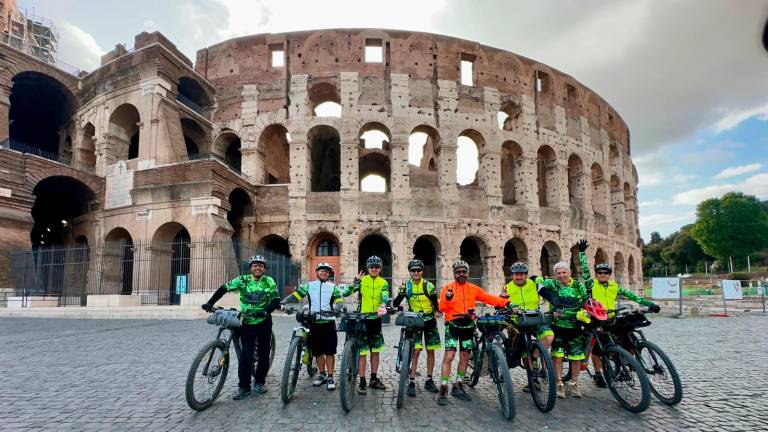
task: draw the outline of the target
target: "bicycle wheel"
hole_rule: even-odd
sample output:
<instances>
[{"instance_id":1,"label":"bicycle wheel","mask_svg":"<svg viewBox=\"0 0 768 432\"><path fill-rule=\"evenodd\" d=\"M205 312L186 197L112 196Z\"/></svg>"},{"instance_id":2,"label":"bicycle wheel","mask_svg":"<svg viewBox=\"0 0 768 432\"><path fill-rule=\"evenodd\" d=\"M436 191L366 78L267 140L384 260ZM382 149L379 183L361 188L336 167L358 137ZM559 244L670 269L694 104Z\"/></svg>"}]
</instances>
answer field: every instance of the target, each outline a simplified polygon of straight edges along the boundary
<instances>
[{"instance_id":1,"label":"bicycle wheel","mask_svg":"<svg viewBox=\"0 0 768 432\"><path fill-rule=\"evenodd\" d=\"M642 365L644 370L648 376L651 391L663 404L672 405L678 404L682 399L683 395L683 389L679 375L671 360L664 351L652 342L644 341L640 341L636 347L635 357Z\"/></svg>"},{"instance_id":2,"label":"bicycle wheel","mask_svg":"<svg viewBox=\"0 0 768 432\"><path fill-rule=\"evenodd\" d=\"M528 358L526 361L526 370L530 392L535 405L542 412L547 412L553 409L556 401L556 381L553 363L549 352L540 341L534 341L528 351Z\"/></svg>"},{"instance_id":3,"label":"bicycle wheel","mask_svg":"<svg viewBox=\"0 0 768 432\"><path fill-rule=\"evenodd\" d=\"M209 407L218 397L225 382L229 366L229 357L226 351L226 345L223 341L217 340L208 343L198 352L193 361L187 376L185 391L185 397L188 404L194 410L201 411Z\"/></svg>"},{"instance_id":4,"label":"bicycle wheel","mask_svg":"<svg viewBox=\"0 0 768 432\"><path fill-rule=\"evenodd\" d=\"M402 407L403 399L406 387L407 387L410 372L412 356L412 341L407 338L403 340L401 348L402 361L400 365L399 378L399 383L396 398L396 406L398 409Z\"/></svg>"},{"instance_id":5,"label":"bicycle wheel","mask_svg":"<svg viewBox=\"0 0 768 432\"><path fill-rule=\"evenodd\" d=\"M276 348L275 335L273 331L271 334L270 348L269 367L267 368L267 372L270 370L273 363ZM253 361L254 359L253 365L252 376L256 379L256 372L258 364L258 347L254 347Z\"/></svg>"},{"instance_id":6,"label":"bicycle wheel","mask_svg":"<svg viewBox=\"0 0 768 432\"><path fill-rule=\"evenodd\" d=\"M357 381L358 370L356 350L357 350L357 343L352 339L346 341L344 347L340 367L341 379L339 383L339 394L342 408L346 413L352 409L355 397L355 385Z\"/></svg>"},{"instance_id":7,"label":"bicycle wheel","mask_svg":"<svg viewBox=\"0 0 768 432\"><path fill-rule=\"evenodd\" d=\"M496 390L499 401L502 414L509 420L513 419L516 414L516 410L512 383L503 348L498 344L494 343L491 348L491 352L493 359L489 364L489 368L494 381L496 385Z\"/></svg>"},{"instance_id":8,"label":"bicycle wheel","mask_svg":"<svg viewBox=\"0 0 768 432\"><path fill-rule=\"evenodd\" d=\"M482 372L483 364L483 360L485 356L485 343L482 339L476 343L473 349L470 353L470 357L468 365L468 370L470 378L470 387L475 387L479 381Z\"/></svg>"},{"instance_id":9,"label":"bicycle wheel","mask_svg":"<svg viewBox=\"0 0 768 432\"><path fill-rule=\"evenodd\" d=\"M281 383L281 398L284 403L288 403L294 395L297 382L301 370L304 341L300 336L294 336L290 343L284 364Z\"/></svg>"},{"instance_id":10,"label":"bicycle wheel","mask_svg":"<svg viewBox=\"0 0 768 432\"><path fill-rule=\"evenodd\" d=\"M609 346L604 351L602 358L602 367L607 386L621 406L631 412L638 413L645 411L650 403L650 386L648 378L640 363L625 350L617 346Z\"/></svg>"}]
</instances>

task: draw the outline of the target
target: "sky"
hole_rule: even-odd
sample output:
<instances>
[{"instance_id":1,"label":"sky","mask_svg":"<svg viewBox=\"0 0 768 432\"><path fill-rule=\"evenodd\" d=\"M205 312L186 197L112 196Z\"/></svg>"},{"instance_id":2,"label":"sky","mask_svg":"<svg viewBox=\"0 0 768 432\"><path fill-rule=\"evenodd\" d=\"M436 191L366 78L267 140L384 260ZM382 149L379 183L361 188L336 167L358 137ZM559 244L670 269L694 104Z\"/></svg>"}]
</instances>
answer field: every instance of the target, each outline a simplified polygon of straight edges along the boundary
<instances>
[{"instance_id":1,"label":"sky","mask_svg":"<svg viewBox=\"0 0 768 432\"><path fill-rule=\"evenodd\" d=\"M20 6L53 20L60 33L59 53L61 61L90 71L98 66L100 55L122 42L130 47L137 32L160 30L193 60L196 50L232 37L248 34L342 27L374 27L430 32L468 39L523 55L564 71L599 94L619 112L631 130L632 157L639 174L640 229L646 240L654 230L665 236L695 220L696 203L735 189L768 200L768 55L759 42L768 11L767 0L561 0L557 1L465 0L406 1L394 0L371 7L371 2L331 0L320 2L300 2L285 0L98 1L50 0L18 0Z\"/></svg>"}]
</instances>

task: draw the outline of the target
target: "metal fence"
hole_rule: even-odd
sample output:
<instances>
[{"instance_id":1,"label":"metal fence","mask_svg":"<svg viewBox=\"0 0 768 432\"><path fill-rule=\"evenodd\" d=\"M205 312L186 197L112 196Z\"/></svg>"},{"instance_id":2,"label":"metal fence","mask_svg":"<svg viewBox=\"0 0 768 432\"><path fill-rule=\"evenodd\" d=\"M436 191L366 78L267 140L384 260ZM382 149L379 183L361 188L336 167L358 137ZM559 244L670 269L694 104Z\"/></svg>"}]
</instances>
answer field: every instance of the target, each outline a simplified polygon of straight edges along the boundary
<instances>
[{"instance_id":1,"label":"metal fence","mask_svg":"<svg viewBox=\"0 0 768 432\"><path fill-rule=\"evenodd\" d=\"M255 254L265 255L268 261L267 274L274 278L281 295L295 288L300 274L300 264L281 254L268 250L243 246L229 240L217 241L194 241L178 239L170 243L121 241L104 243L93 247L41 247L30 251L12 252L11 257L11 273L16 288L15 297L22 297L22 306L43 300L62 306L85 305L88 295L122 295L139 296L141 304L166 305L180 304L182 295L212 292L225 282L248 271L248 258Z\"/></svg>"}]
</instances>

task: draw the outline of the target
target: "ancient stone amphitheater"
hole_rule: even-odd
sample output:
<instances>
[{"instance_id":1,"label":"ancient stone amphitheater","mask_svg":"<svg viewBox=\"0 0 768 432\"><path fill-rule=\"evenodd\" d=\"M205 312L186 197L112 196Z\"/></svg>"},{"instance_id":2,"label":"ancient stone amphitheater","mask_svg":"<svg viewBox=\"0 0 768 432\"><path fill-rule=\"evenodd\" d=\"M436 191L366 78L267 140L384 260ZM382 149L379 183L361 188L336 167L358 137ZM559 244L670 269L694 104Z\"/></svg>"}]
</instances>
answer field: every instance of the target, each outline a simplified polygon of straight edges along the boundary
<instances>
[{"instance_id":1,"label":"ancient stone amphitheater","mask_svg":"<svg viewBox=\"0 0 768 432\"><path fill-rule=\"evenodd\" d=\"M440 283L450 277L450 264L460 256L471 263L471 277L488 289L496 290L504 283L510 262L525 260L534 274L551 274L554 262L575 259L574 241L584 236L591 240L590 261L610 262L624 285L641 287L641 249L637 221L637 175L630 158L630 134L620 115L599 96L572 77L536 61L470 41L423 33L370 29L343 29L245 36L199 50L194 64L160 33L139 33L131 50L118 45L94 72L71 75L0 44L0 288L37 294L40 302L113 304L194 302L232 274L248 253L264 249L277 258L270 270L285 275L283 285L311 276L314 263L327 260L336 266L336 279L351 280L368 254L378 254L385 260L385 274L397 282L407 276L406 262L416 255L427 263L427 276Z\"/></svg>"}]
</instances>

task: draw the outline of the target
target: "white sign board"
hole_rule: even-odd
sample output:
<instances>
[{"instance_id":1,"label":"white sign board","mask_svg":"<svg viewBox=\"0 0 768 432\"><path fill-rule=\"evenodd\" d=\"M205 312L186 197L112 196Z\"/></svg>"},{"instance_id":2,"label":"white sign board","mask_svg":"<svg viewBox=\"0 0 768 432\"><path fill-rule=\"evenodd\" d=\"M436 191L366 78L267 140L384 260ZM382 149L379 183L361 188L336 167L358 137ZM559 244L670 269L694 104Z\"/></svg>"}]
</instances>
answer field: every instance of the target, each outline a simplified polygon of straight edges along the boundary
<instances>
[{"instance_id":1,"label":"white sign board","mask_svg":"<svg viewBox=\"0 0 768 432\"><path fill-rule=\"evenodd\" d=\"M680 296L680 278L652 278L652 299L678 299Z\"/></svg>"},{"instance_id":2,"label":"white sign board","mask_svg":"<svg viewBox=\"0 0 768 432\"><path fill-rule=\"evenodd\" d=\"M724 299L729 300L737 300L742 299L742 291L741 282L737 280L724 280L721 282Z\"/></svg>"},{"instance_id":3,"label":"white sign board","mask_svg":"<svg viewBox=\"0 0 768 432\"><path fill-rule=\"evenodd\" d=\"M126 161L119 161L115 164L112 174L107 175L106 182L106 190L105 209L108 209L133 205L130 192L133 188L133 171L127 169Z\"/></svg>"}]
</instances>

